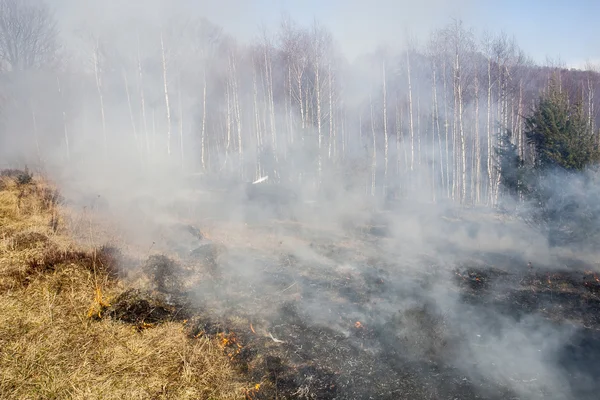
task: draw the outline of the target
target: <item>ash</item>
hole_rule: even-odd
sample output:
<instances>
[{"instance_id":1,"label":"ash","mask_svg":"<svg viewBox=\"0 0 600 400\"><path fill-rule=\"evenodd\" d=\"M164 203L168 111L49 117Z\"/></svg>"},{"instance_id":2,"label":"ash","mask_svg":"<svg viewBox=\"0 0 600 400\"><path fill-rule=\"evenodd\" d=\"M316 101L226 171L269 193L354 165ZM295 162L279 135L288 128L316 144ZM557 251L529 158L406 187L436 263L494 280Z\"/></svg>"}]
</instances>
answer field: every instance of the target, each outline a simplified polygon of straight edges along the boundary
<instances>
[{"instance_id":1,"label":"ash","mask_svg":"<svg viewBox=\"0 0 600 400\"><path fill-rule=\"evenodd\" d=\"M190 336L211 335L219 337L230 360L259 387L246 393L252 399L596 399L599 388L600 366L596 361L600 355L600 280L593 264L571 256L538 257L525 251L476 249L457 242L456 235L445 235L464 228L466 222L444 217L434 223L441 234L427 236L427 246L415 246L408 235L397 235L399 222L380 213L360 222L347 219L341 224L302 223L286 215L266 219L250 212L244 221L212 221L210 229L203 229L201 220L181 230L173 247L173 238L167 243L180 258L182 290L172 295L185 304ZM466 229L468 238L483 234L471 222Z\"/></svg>"}]
</instances>

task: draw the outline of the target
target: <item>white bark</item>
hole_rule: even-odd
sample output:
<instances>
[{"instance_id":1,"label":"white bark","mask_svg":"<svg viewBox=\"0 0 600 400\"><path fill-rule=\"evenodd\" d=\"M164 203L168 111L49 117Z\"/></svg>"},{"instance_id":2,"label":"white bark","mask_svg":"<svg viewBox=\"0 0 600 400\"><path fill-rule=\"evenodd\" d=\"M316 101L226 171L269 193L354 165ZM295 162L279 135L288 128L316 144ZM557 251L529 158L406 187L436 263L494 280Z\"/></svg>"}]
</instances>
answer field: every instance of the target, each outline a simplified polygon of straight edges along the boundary
<instances>
[{"instance_id":1,"label":"white bark","mask_svg":"<svg viewBox=\"0 0 600 400\"><path fill-rule=\"evenodd\" d=\"M62 110L63 123L64 133L64 137L66 149L67 161L70 161L71 158L70 147L69 135L67 125L67 121L65 109L64 105L61 105L63 112ZM59 77L57 75L57 83L59 95L62 101L64 99L63 96L60 83Z\"/></svg>"},{"instance_id":2,"label":"white bark","mask_svg":"<svg viewBox=\"0 0 600 400\"><path fill-rule=\"evenodd\" d=\"M206 67L203 72L203 107L202 119L201 136L201 165L204 171L206 169L206 96L207 90L206 71Z\"/></svg>"},{"instance_id":3,"label":"white bark","mask_svg":"<svg viewBox=\"0 0 600 400\"><path fill-rule=\"evenodd\" d=\"M225 84L226 100L226 135L225 158L225 165L227 165L229 158L229 154L231 142L231 130L232 132L231 126L232 122L231 111L232 106L231 105L231 89L230 91L231 83L231 63L228 69L228 78Z\"/></svg>"},{"instance_id":4,"label":"white bark","mask_svg":"<svg viewBox=\"0 0 600 400\"><path fill-rule=\"evenodd\" d=\"M467 167L466 158L466 142L463 123L463 90L461 72L458 51L456 56L458 79L457 83L459 111L458 112L461 147L462 158L461 163L462 189L460 201L463 202L466 200L466 186L467 174L466 165Z\"/></svg>"},{"instance_id":5,"label":"white bark","mask_svg":"<svg viewBox=\"0 0 600 400\"><path fill-rule=\"evenodd\" d=\"M491 102L492 92L491 67L491 57L488 56L488 79L487 102L487 162L488 182L489 204L492 205L493 201L493 189L494 185L493 174L493 160L492 145L491 122L491 114L492 106Z\"/></svg>"},{"instance_id":6,"label":"white bark","mask_svg":"<svg viewBox=\"0 0 600 400\"><path fill-rule=\"evenodd\" d=\"M102 131L104 148L105 156L107 152L107 143L106 130L105 113L104 102L102 88L102 82L99 70L98 48L98 44L96 44L96 48L94 50L94 66L96 85L99 98L101 115Z\"/></svg>"},{"instance_id":7,"label":"white bark","mask_svg":"<svg viewBox=\"0 0 600 400\"><path fill-rule=\"evenodd\" d=\"M169 101L169 97L167 75L167 66L166 57L162 31L160 36L161 46L162 62L163 74L163 78L164 92L165 102L167 121L167 153L170 157L171 153L171 114Z\"/></svg>"},{"instance_id":8,"label":"white bark","mask_svg":"<svg viewBox=\"0 0 600 400\"><path fill-rule=\"evenodd\" d=\"M315 85L317 113L317 122L318 144L318 186L322 185L321 184L322 174L322 144L323 140L321 108L321 93L320 70L320 57L318 45L315 45L316 50L315 53L314 70L315 76ZM319 37L315 36L315 41L317 41Z\"/></svg>"},{"instance_id":9,"label":"white bark","mask_svg":"<svg viewBox=\"0 0 600 400\"><path fill-rule=\"evenodd\" d=\"M123 69L122 74L123 76L127 99L128 104L128 108L130 116L130 120L132 128L132 135L133 133L136 148L139 152L139 146L138 135L132 105L129 87L127 76L125 69Z\"/></svg>"},{"instance_id":10,"label":"white bark","mask_svg":"<svg viewBox=\"0 0 600 400\"><path fill-rule=\"evenodd\" d=\"M336 138L335 137L333 126L334 115L333 114L333 92L332 81L331 62L328 65L328 78L329 100L329 139L328 154L328 158L331 160Z\"/></svg>"},{"instance_id":11,"label":"white bark","mask_svg":"<svg viewBox=\"0 0 600 400\"><path fill-rule=\"evenodd\" d=\"M454 181L455 177L453 173L454 169L450 169L451 162L449 148L449 123L448 116L447 83L446 66L446 62L444 59L443 66L443 75L444 109L444 114L445 122L444 120L445 134L445 150L446 160L445 158L446 166L446 186L447 198L451 198L451 181L450 177L452 176L452 182Z\"/></svg>"},{"instance_id":12,"label":"white bark","mask_svg":"<svg viewBox=\"0 0 600 400\"><path fill-rule=\"evenodd\" d=\"M150 145L148 131L146 112L146 108L144 91L143 78L143 71L141 61L139 41L139 35L138 37L137 47L138 75L138 82L140 95L142 124L144 132L145 143L146 147L146 156L147 158L150 151Z\"/></svg>"},{"instance_id":13,"label":"white bark","mask_svg":"<svg viewBox=\"0 0 600 400\"><path fill-rule=\"evenodd\" d=\"M388 166L389 162L388 158L389 152L389 139L387 125L387 95L386 72L386 66L384 61L382 66L383 78L383 116L384 138L384 194L387 192L388 178Z\"/></svg>"},{"instance_id":14,"label":"white bark","mask_svg":"<svg viewBox=\"0 0 600 400\"><path fill-rule=\"evenodd\" d=\"M443 188L445 183L444 174L444 165L443 160L444 156L442 146L442 140L440 126L439 109L438 105L437 92L437 78L435 64L433 67L433 93L434 107L433 111L435 120L435 127L437 131L438 145L439 150L440 180Z\"/></svg>"},{"instance_id":15,"label":"white bark","mask_svg":"<svg viewBox=\"0 0 600 400\"><path fill-rule=\"evenodd\" d=\"M252 60L253 80L253 94L254 116L255 123L256 143L256 179L259 179L261 176L261 166L260 155L262 146L262 142L260 124L260 119L258 101L258 91L256 75L256 70L254 60Z\"/></svg>"},{"instance_id":16,"label":"white bark","mask_svg":"<svg viewBox=\"0 0 600 400\"><path fill-rule=\"evenodd\" d=\"M237 76L237 67L234 53L232 55L232 62L231 60L233 79L233 86L234 108L234 112L237 130L238 151L238 155L240 166L240 173L243 178L244 175L244 156L243 152L242 129L241 114L239 96L239 92Z\"/></svg>"},{"instance_id":17,"label":"white bark","mask_svg":"<svg viewBox=\"0 0 600 400\"><path fill-rule=\"evenodd\" d=\"M409 108L409 123L411 142L410 170L412 171L414 168L414 160L415 156L414 145L414 135L413 114L412 91L411 79L410 62L409 48L406 52L407 60L407 68L408 86Z\"/></svg>"},{"instance_id":18,"label":"white bark","mask_svg":"<svg viewBox=\"0 0 600 400\"><path fill-rule=\"evenodd\" d=\"M481 147L480 143L479 120L479 80L476 76L475 81L475 201L478 205L481 201Z\"/></svg>"},{"instance_id":19,"label":"white bark","mask_svg":"<svg viewBox=\"0 0 600 400\"><path fill-rule=\"evenodd\" d=\"M179 104L179 124L180 146L180 150L181 162L182 170L185 170L185 162L184 139L184 115L182 97L182 89L180 79L179 80L178 100Z\"/></svg>"},{"instance_id":20,"label":"white bark","mask_svg":"<svg viewBox=\"0 0 600 400\"><path fill-rule=\"evenodd\" d=\"M372 172L371 191L371 195L375 197L376 191L376 179L377 157L377 150L376 135L374 123L374 117L373 104L372 99L370 94L370 117L372 137Z\"/></svg>"}]
</instances>

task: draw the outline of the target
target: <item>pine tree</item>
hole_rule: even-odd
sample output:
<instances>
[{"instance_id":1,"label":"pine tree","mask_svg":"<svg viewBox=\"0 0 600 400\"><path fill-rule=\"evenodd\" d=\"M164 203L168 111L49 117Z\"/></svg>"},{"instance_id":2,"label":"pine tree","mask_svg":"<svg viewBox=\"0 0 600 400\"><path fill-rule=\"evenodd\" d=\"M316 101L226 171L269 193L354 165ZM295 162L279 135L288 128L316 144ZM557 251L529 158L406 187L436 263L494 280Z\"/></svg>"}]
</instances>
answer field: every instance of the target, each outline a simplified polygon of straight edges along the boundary
<instances>
[{"instance_id":1,"label":"pine tree","mask_svg":"<svg viewBox=\"0 0 600 400\"><path fill-rule=\"evenodd\" d=\"M534 160L532 165L525 165L518 153L517 147L511 141L511 131L499 136L498 145L495 149L501 186L505 193L515 198L521 198L534 206L526 216L526 220L547 233L550 244L578 243L584 245L599 234L600 207L596 206L597 194L590 195L589 190L589 181L597 176L591 168L600 161L600 153L581 103L571 103L566 91L560 91L556 84L552 82L547 93L543 94L529 116L525 118L525 133L528 141L534 148Z\"/></svg>"},{"instance_id":2,"label":"pine tree","mask_svg":"<svg viewBox=\"0 0 600 400\"><path fill-rule=\"evenodd\" d=\"M512 196L524 195L527 191L527 171L523 161L519 155L517 146L512 141L512 132L508 130L504 133L499 135L495 151L497 163L497 167L500 178L500 182L505 194Z\"/></svg>"},{"instance_id":3,"label":"pine tree","mask_svg":"<svg viewBox=\"0 0 600 400\"><path fill-rule=\"evenodd\" d=\"M566 91L560 91L556 84L552 83L549 88L548 93L542 96L530 116L525 118L525 133L529 143L533 145L535 150L535 161L534 168L543 170L558 168L570 171L582 171L588 166L600 160L600 153L593 134L588 123L581 102L571 104Z\"/></svg>"}]
</instances>

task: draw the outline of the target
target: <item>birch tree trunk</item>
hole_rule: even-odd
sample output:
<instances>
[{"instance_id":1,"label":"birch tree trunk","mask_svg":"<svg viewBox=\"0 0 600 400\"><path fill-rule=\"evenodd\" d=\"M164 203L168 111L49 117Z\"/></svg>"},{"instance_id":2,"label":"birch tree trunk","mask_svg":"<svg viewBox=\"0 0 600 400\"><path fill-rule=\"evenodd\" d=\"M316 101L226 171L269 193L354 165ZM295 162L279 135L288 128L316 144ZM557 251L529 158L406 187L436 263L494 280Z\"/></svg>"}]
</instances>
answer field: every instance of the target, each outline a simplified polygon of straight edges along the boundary
<instances>
[{"instance_id":1,"label":"birch tree trunk","mask_svg":"<svg viewBox=\"0 0 600 400\"><path fill-rule=\"evenodd\" d=\"M64 133L65 146L66 148L67 161L71 160L70 146L69 135L67 125L66 111L65 110L64 104L61 104ZM61 99L61 103L64 98L63 96L59 78L57 75L57 82L58 92ZM106 149L106 144L105 147Z\"/></svg>"},{"instance_id":2,"label":"birch tree trunk","mask_svg":"<svg viewBox=\"0 0 600 400\"><path fill-rule=\"evenodd\" d=\"M165 102L167 121L167 153L170 157L171 153L171 114L169 101L169 97L167 75L167 67L165 51L162 30L160 35L161 47L162 62L163 74L163 78L164 92Z\"/></svg>"},{"instance_id":3,"label":"birch tree trunk","mask_svg":"<svg viewBox=\"0 0 600 400\"><path fill-rule=\"evenodd\" d=\"M398 179L401 175L401 158L402 136L402 130L401 109L398 101L396 98L395 116L396 138L396 173Z\"/></svg>"},{"instance_id":4,"label":"birch tree trunk","mask_svg":"<svg viewBox=\"0 0 600 400\"><path fill-rule=\"evenodd\" d=\"M288 68L287 79L285 105L285 116L287 124L288 134L288 144L294 144L294 125L292 115L292 69L291 62L288 58ZM286 154L289 147L291 146L286 146Z\"/></svg>"},{"instance_id":5,"label":"birch tree trunk","mask_svg":"<svg viewBox=\"0 0 600 400\"><path fill-rule=\"evenodd\" d=\"M185 162L184 139L184 114L182 98L182 90L180 78L179 79L178 101L179 103L179 127L180 145L180 149L181 163L182 171L185 171Z\"/></svg>"},{"instance_id":6,"label":"birch tree trunk","mask_svg":"<svg viewBox=\"0 0 600 400\"><path fill-rule=\"evenodd\" d=\"M369 98L370 100L370 117L372 137L372 172L371 191L371 195L375 197L376 191L376 177L377 159L376 136L375 128L374 123L374 115L373 104L371 94Z\"/></svg>"},{"instance_id":7,"label":"birch tree trunk","mask_svg":"<svg viewBox=\"0 0 600 400\"><path fill-rule=\"evenodd\" d=\"M444 161L444 155L442 147L442 139L440 127L439 109L438 105L437 92L437 86L436 69L434 64L433 69L433 91L434 107L433 112L435 116L435 125L437 132L438 143L439 153L440 177L440 181L443 189L445 185ZM446 170L446 175L448 172Z\"/></svg>"},{"instance_id":8,"label":"birch tree trunk","mask_svg":"<svg viewBox=\"0 0 600 400\"><path fill-rule=\"evenodd\" d=\"M207 87L206 74L206 66L203 72L203 92L202 96L203 100L203 111L202 115L201 136L201 165L203 170L206 171L207 167L206 160L206 100Z\"/></svg>"},{"instance_id":9,"label":"birch tree trunk","mask_svg":"<svg viewBox=\"0 0 600 400\"><path fill-rule=\"evenodd\" d=\"M226 91L226 135L225 158L225 165L227 165L229 158L229 154L231 142L231 125L232 121L231 114L231 89L230 91L231 83L231 64L229 63L228 73L228 77L225 84L226 88L225 93Z\"/></svg>"},{"instance_id":10,"label":"birch tree trunk","mask_svg":"<svg viewBox=\"0 0 600 400\"><path fill-rule=\"evenodd\" d=\"M239 92L237 70L237 65L235 57L235 54L232 54L232 63L233 85L234 109L237 131L238 153L238 157L240 170L240 174L243 178L244 174L244 144L242 138L242 129L241 110L239 98Z\"/></svg>"},{"instance_id":11,"label":"birch tree trunk","mask_svg":"<svg viewBox=\"0 0 600 400\"><path fill-rule=\"evenodd\" d=\"M317 183L320 188L322 176L322 147L323 135L322 130L321 107L321 96L320 67L319 50L315 51L314 71L315 75L316 108L317 106L317 122L318 144L318 179ZM314 40L318 40L316 36Z\"/></svg>"},{"instance_id":12,"label":"birch tree trunk","mask_svg":"<svg viewBox=\"0 0 600 400\"><path fill-rule=\"evenodd\" d=\"M106 126L105 115L104 100L102 90L102 82L99 70L98 47L97 43L94 52L94 68L96 84L98 94L99 98L101 115L102 130L104 150L105 156L107 155L107 145Z\"/></svg>"},{"instance_id":13,"label":"birch tree trunk","mask_svg":"<svg viewBox=\"0 0 600 400\"><path fill-rule=\"evenodd\" d=\"M413 171L414 167L414 137L413 114L412 91L411 79L410 62L410 57L408 48L406 53L407 57L407 68L408 86L409 108L409 123L411 142L410 170Z\"/></svg>"},{"instance_id":14,"label":"birch tree trunk","mask_svg":"<svg viewBox=\"0 0 600 400\"><path fill-rule=\"evenodd\" d=\"M449 148L449 125L448 114L447 85L446 62L444 58L443 65L443 75L444 109L444 118L445 136L446 174L446 184L447 198L450 199L451 197L451 180L450 178L452 174L452 182L454 182L455 177L453 173L454 169L450 169L451 162Z\"/></svg>"},{"instance_id":15,"label":"birch tree trunk","mask_svg":"<svg viewBox=\"0 0 600 400\"><path fill-rule=\"evenodd\" d=\"M269 111L269 122L271 133L271 142L273 157L276 164L278 159L277 154L277 139L275 115L275 109L273 91L272 68L272 62L269 50L269 44L265 37L264 55L265 61L265 76L267 87L267 99ZM273 170L274 174L278 176L277 170Z\"/></svg>"},{"instance_id":16,"label":"birch tree trunk","mask_svg":"<svg viewBox=\"0 0 600 400\"><path fill-rule=\"evenodd\" d=\"M417 160L417 164L420 168L421 164L422 155L421 146L421 115L420 100L420 96L418 96L417 99L417 128L416 132L417 140L417 146L418 154L416 158Z\"/></svg>"},{"instance_id":17,"label":"birch tree trunk","mask_svg":"<svg viewBox=\"0 0 600 400\"><path fill-rule=\"evenodd\" d=\"M129 87L127 76L125 69L123 68L122 72L127 99L129 113L130 115L130 120L132 128L132 131L134 138L136 149L139 150L138 135L132 105Z\"/></svg>"},{"instance_id":18,"label":"birch tree trunk","mask_svg":"<svg viewBox=\"0 0 600 400\"><path fill-rule=\"evenodd\" d=\"M467 186L466 183L467 179L466 160L466 143L463 122L463 108L462 83L459 76L458 86L459 106L459 124L461 145L462 161L462 190L460 202L464 202L466 198L466 190ZM460 75L460 69L459 72Z\"/></svg>"},{"instance_id":19,"label":"birch tree trunk","mask_svg":"<svg viewBox=\"0 0 600 400\"><path fill-rule=\"evenodd\" d=\"M458 140L459 133L457 131L459 123L458 120L458 86L456 62L456 58L455 58L453 68L453 96L454 100L453 117L453 128L452 132L453 148L453 171L452 199L456 200L457 195L460 195L460 166L460 160ZM458 199L459 203L462 199ZM455 57L457 57L456 53Z\"/></svg>"},{"instance_id":20,"label":"birch tree trunk","mask_svg":"<svg viewBox=\"0 0 600 400\"><path fill-rule=\"evenodd\" d=\"M334 117L333 112L333 91L332 82L331 61L328 64L328 78L329 100L329 134L328 153L328 157L330 161L332 158L333 148L335 141L333 126L333 121Z\"/></svg>"},{"instance_id":21,"label":"birch tree trunk","mask_svg":"<svg viewBox=\"0 0 600 400\"><path fill-rule=\"evenodd\" d=\"M148 156L150 152L150 145L148 131L148 127L146 113L146 108L144 91L143 78L143 71L141 61L139 41L139 37L138 35L137 48L138 74L138 81L141 107L142 127L143 125L145 143L146 151L146 163L148 163Z\"/></svg>"},{"instance_id":22,"label":"birch tree trunk","mask_svg":"<svg viewBox=\"0 0 600 400\"><path fill-rule=\"evenodd\" d=\"M252 64L253 68L253 94L254 116L255 121L256 143L256 174L255 178L258 179L262 176L261 166L261 159L260 155L262 146L261 132L260 125L260 117L258 103L258 89L255 64L253 59Z\"/></svg>"},{"instance_id":23,"label":"birch tree trunk","mask_svg":"<svg viewBox=\"0 0 600 400\"><path fill-rule=\"evenodd\" d=\"M475 79L475 201L478 205L481 201L481 146L480 142L479 121L479 79L477 76Z\"/></svg>"},{"instance_id":24,"label":"birch tree trunk","mask_svg":"<svg viewBox=\"0 0 600 400\"><path fill-rule=\"evenodd\" d=\"M488 56L488 73L487 108L487 161L488 183L488 199L490 207L493 203L493 189L494 185L493 174L493 162L492 145L491 122L491 116L492 106L491 102L492 94L491 61L491 57Z\"/></svg>"},{"instance_id":25,"label":"birch tree trunk","mask_svg":"<svg viewBox=\"0 0 600 400\"><path fill-rule=\"evenodd\" d=\"M435 143L436 123L435 103L433 109L431 113L431 154L432 158L431 163L431 182L432 198L432 202L436 203L436 176L435 178L436 170L436 161L435 154L436 150ZM433 96L435 100L435 88L433 88ZM435 82L435 77L432 81ZM435 75L435 72L432 73Z\"/></svg>"},{"instance_id":26,"label":"birch tree trunk","mask_svg":"<svg viewBox=\"0 0 600 400\"><path fill-rule=\"evenodd\" d=\"M383 72L383 116L384 138L384 197L387 193L388 179L388 168L389 160L388 162L389 148L389 140L387 124L387 99L386 66L384 61L382 66Z\"/></svg>"},{"instance_id":27,"label":"birch tree trunk","mask_svg":"<svg viewBox=\"0 0 600 400\"><path fill-rule=\"evenodd\" d=\"M341 123L342 123L341 129L342 141L342 160L346 160L346 149L347 143L348 137L347 139L346 124L346 118L347 118L345 105L342 100L342 119Z\"/></svg>"}]
</instances>

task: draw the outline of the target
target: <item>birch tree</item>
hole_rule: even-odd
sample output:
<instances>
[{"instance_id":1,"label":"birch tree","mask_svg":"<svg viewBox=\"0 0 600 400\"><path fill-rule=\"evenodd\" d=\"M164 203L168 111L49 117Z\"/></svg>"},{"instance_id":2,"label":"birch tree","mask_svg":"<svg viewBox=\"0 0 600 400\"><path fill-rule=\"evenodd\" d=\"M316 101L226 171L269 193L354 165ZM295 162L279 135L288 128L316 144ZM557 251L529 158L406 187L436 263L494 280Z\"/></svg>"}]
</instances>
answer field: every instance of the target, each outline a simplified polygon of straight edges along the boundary
<instances>
[{"instance_id":1,"label":"birch tree","mask_svg":"<svg viewBox=\"0 0 600 400\"><path fill-rule=\"evenodd\" d=\"M163 82L165 103L167 122L167 153L170 157L171 153L171 110L169 98L168 82L167 75L167 57L166 55L162 29L160 34L161 54L162 66L163 78Z\"/></svg>"}]
</instances>

